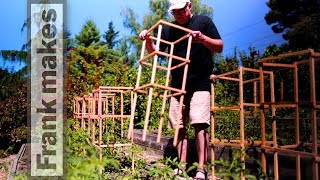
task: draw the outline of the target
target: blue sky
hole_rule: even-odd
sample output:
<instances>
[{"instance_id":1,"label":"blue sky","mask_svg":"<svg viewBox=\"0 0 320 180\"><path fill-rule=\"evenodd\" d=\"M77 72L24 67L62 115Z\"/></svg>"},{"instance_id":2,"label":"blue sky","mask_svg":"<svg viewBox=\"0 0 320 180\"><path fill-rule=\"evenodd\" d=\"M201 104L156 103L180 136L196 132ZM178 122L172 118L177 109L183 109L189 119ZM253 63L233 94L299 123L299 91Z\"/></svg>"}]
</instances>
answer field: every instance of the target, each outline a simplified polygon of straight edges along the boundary
<instances>
[{"instance_id":1,"label":"blue sky","mask_svg":"<svg viewBox=\"0 0 320 180\"><path fill-rule=\"evenodd\" d=\"M214 21L224 42L224 47L223 56L231 55L235 46L242 50L247 50L249 45L255 46L258 50L263 51L266 46L273 43L280 44L284 42L281 35L273 33L270 26L265 23L264 18L269 9L266 5L267 0L202 0L202 2L212 7L214 11ZM139 20L142 21L143 15L148 12L149 0L67 0L67 10L68 28L72 35L78 34L86 20L91 19L96 23L101 34L105 32L107 28L108 22L113 21L116 30L120 31L120 36L129 35L130 31L124 28L123 23L124 18L121 15L122 8L129 7L134 10ZM27 1L17 0L7 0L1 2L0 11L0 50L11 49L19 50L26 41L26 32L20 31L24 21L27 16ZM16 69L21 66L8 62L4 62L0 58L0 67L5 67L9 68L13 67Z\"/></svg>"}]
</instances>

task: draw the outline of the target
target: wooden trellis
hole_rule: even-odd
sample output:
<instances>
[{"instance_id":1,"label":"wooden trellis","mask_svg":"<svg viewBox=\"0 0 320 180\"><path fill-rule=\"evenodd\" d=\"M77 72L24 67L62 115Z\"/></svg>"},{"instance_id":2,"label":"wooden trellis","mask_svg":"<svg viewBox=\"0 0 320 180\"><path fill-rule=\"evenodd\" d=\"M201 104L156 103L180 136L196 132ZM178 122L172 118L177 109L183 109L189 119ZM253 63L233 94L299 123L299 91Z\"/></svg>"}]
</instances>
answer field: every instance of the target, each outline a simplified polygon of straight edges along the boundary
<instances>
[{"instance_id":1,"label":"wooden trellis","mask_svg":"<svg viewBox=\"0 0 320 180\"><path fill-rule=\"evenodd\" d=\"M180 100L179 111L182 112L183 102L184 100L186 80L187 76L190 53L192 41L192 36L190 36L191 30L182 27L171 23L161 20L148 30L148 33L152 33L157 30L157 37L151 35L150 38L155 41L156 46L155 51L149 54L145 55L146 41L143 41L140 59L139 62L138 74L136 84L134 91L133 111L135 111L137 100L138 93L148 94L148 100L146 110L142 140L145 141L148 127L151 108L152 100L153 96L162 97L163 99L162 107L161 112L161 117L158 130L157 142L160 142L161 135L165 109L166 105L167 98L175 96L180 96ZM175 41L171 42L161 39L161 34L163 26L165 25L184 31L186 35ZM183 80L181 88L174 88L169 86L171 72L178 68L184 68L183 75ZM187 49L185 57L180 57L173 55L175 45L181 42L181 41L188 41ZM151 76L150 83L145 84L141 85L140 83L142 71L146 67L152 67L152 72ZM161 84L158 82L156 82L156 76L157 70L164 70L166 73L166 79L165 84ZM158 60L159 56L163 56L168 58L168 62L166 66L164 65L160 65ZM163 52L160 49L160 43L166 43L169 47L169 53ZM178 133L180 126L176 126L175 134L174 139L174 145L178 144L177 143ZM172 66L172 61L174 60L179 61L179 64L175 66ZM164 90L164 93L155 92L155 88ZM181 124L179 122L182 118L178 118L177 124ZM131 133L129 133L129 139ZM131 130L132 128L128 128Z\"/></svg>"},{"instance_id":2,"label":"wooden trellis","mask_svg":"<svg viewBox=\"0 0 320 180\"><path fill-rule=\"evenodd\" d=\"M103 152L103 148L129 147L133 145L133 137L129 143L110 143L105 144L103 140L104 133L113 133L107 130L107 121L113 124L120 125L120 136L124 138L124 120L127 119L131 122L132 112L133 92L133 88L127 87L110 87L100 86L94 90L88 95L82 97L76 96L74 99L74 117L77 119L82 118L81 128L86 129L90 135L93 146L99 149L99 159L102 160ZM132 153L132 168L134 171L134 156ZM125 101L129 102L126 107L125 106ZM96 128L98 128L98 133L96 132ZM129 133L133 133L132 129ZM134 126L132 124L129 128ZM125 112L125 108L128 110ZM120 120L120 123L117 121Z\"/></svg>"},{"instance_id":3,"label":"wooden trellis","mask_svg":"<svg viewBox=\"0 0 320 180\"><path fill-rule=\"evenodd\" d=\"M211 112L213 112L211 118L211 142L213 146L211 150L212 156L212 165L214 160L214 146L219 144L225 146L234 146L239 147L243 150L247 146L259 146L262 150L261 158L262 166L262 170L265 174L267 169L266 155L265 153L269 152L273 153L274 169L274 178L279 180L278 159L279 153L291 154L296 156L296 179L301 180L301 157L307 157L312 158L313 178L315 180L319 179L319 166L320 158L318 150L320 146L318 142L319 124L317 124L317 112L320 108L320 102L317 102L316 93L316 62L320 60L320 53L315 52L311 49L301 51L265 58L259 60L259 69L252 69L241 67L237 70L218 75L212 75L211 79L213 82L217 79L221 79L239 82L239 94L240 104L236 106L226 107L215 107L214 86L212 83L211 106ZM221 140L215 139L215 131L214 126L215 120L214 111L231 110L240 111L240 139L230 140ZM278 144L277 133L276 110L279 108L294 108L295 143L279 146ZM283 102L284 87L282 79L280 82L280 101L276 102L275 83L274 71L280 68L282 70L291 69L293 70L294 102ZM254 112L260 114L261 141L248 142L244 138L244 127L245 107L250 106L254 107ZM309 66L310 92L310 101L303 101L299 100L298 67L304 64ZM302 142L300 139L300 129L299 125L300 121L299 112L299 107L307 107L310 111L311 130L312 138L311 143L307 142ZM254 103L246 103L243 99L243 85L250 82L254 82ZM272 141L266 141L266 117L265 115L267 110L271 110L272 122ZM246 71L259 73L259 78L256 78L248 80L243 80L243 72ZM265 84L266 74L270 80L270 99L266 101L265 98ZM304 147L311 147L311 152L302 152L301 150L295 148ZM283 61L287 58L294 58L306 58L306 59L291 61ZM259 102L258 99L257 83L260 83L259 90ZM270 67L272 71L267 71L267 67ZM214 166L212 166L212 172L214 175ZM240 159L244 161L244 155ZM240 178L244 179L243 173ZM235 73L239 76L234 77ZM303 88L308 88L304 86Z\"/></svg>"},{"instance_id":4,"label":"wooden trellis","mask_svg":"<svg viewBox=\"0 0 320 180\"><path fill-rule=\"evenodd\" d=\"M320 54L311 49L307 50L299 51L261 59L259 61L260 65L259 69L260 73L260 103L262 107L260 111L261 125L261 135L262 143L261 148L265 150L265 152L272 152L277 153L279 152L294 155L296 156L296 179L301 179L301 157L311 157L313 160L313 180L319 180L319 174L318 165L320 161L320 157L318 151L319 146L318 141L319 126L317 123L317 112L320 108L320 104L316 98L316 74L315 70L316 62L320 60ZM281 146L274 144L271 146L266 144L265 111L269 109L276 109L279 108L294 108L295 120L294 124L295 128L295 143ZM292 102L283 102L283 80L280 86L281 101L277 102L271 100L269 102L265 100L264 85L264 81L262 77L262 72L268 67L273 70L282 69L292 69L293 71L294 101ZM312 138L311 143L302 142L300 138L300 126L299 107L307 107L310 111L311 130ZM299 79L298 72L299 66L304 65L304 64L309 66L310 92L310 101L301 101L299 98L299 88L309 88L305 86L299 87L298 81ZM303 152L296 148L305 146L311 146L312 152ZM266 172L266 157L264 153L262 155L262 168L263 172ZM299 60L293 61L284 61L288 58L299 58ZM272 113L273 119L276 119L276 113ZM274 120L273 129L276 129L276 123ZM277 140L276 133L273 138ZM275 176L275 180L280 177Z\"/></svg>"},{"instance_id":5,"label":"wooden trellis","mask_svg":"<svg viewBox=\"0 0 320 180\"><path fill-rule=\"evenodd\" d=\"M227 146L240 147L243 152L245 150L245 146L259 146L263 143L260 141L256 141L250 142L245 139L245 129L244 131L245 123L245 113L246 115L245 107L254 107L253 113L258 113L257 109L260 105L257 98L257 84L260 79L259 76L260 71L257 69L248 68L240 66L237 70L231 71L223 74L217 75L211 75L212 84L211 85L211 145L212 143L211 149L212 173L214 178L214 163L215 157L214 148L216 145ZM240 135L239 139L230 140L228 139L215 139L215 112L219 111L238 111L240 114ZM215 104L215 97L214 84L218 79L222 80L233 81L237 83L239 88L239 97L240 101L239 104L225 107L217 106ZM253 83L253 102L244 102L244 85L249 83ZM263 78L269 77L271 87L270 91L272 96L274 95L273 91L274 91L273 87L274 79L272 71L263 71ZM257 78L248 79L244 79L244 73L256 74ZM245 156L242 151L241 155L241 161L245 162ZM271 141L267 144L275 144L275 141ZM240 178L244 179L244 175L242 173ZM274 166L274 170L277 171L277 166ZM277 159L277 155L275 153L275 159ZM245 167L243 163L243 170Z\"/></svg>"}]
</instances>

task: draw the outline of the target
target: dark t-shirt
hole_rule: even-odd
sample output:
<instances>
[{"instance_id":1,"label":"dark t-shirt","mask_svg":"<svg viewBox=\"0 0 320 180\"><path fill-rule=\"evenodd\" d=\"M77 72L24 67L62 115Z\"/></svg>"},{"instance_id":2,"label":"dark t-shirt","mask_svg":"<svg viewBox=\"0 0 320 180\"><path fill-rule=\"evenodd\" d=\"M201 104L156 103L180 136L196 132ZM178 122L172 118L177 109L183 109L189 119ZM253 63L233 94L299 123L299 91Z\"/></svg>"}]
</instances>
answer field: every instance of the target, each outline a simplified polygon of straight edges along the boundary
<instances>
[{"instance_id":1,"label":"dark t-shirt","mask_svg":"<svg viewBox=\"0 0 320 180\"><path fill-rule=\"evenodd\" d=\"M192 43L191 47L190 58L191 61L189 65L187 78L186 89L187 93L192 93L196 91L210 91L210 76L212 72L213 66L212 52L201 43ZM216 39L221 39L219 34L212 20L208 16L193 15L191 19L186 23L182 25L178 24L175 20L173 23L186 28L196 31L201 31L205 35L211 38ZM161 38L172 42L178 39L187 34L186 32L169 26L164 26L162 33ZM172 71L171 72L172 76L171 85L172 87L181 89L182 83L184 66L177 69ZM186 57L188 39L187 39L175 45L174 50L174 55L181 57ZM182 62L174 59L172 62L172 66L176 65ZM161 42L161 50L165 50L167 47L167 45Z\"/></svg>"}]
</instances>

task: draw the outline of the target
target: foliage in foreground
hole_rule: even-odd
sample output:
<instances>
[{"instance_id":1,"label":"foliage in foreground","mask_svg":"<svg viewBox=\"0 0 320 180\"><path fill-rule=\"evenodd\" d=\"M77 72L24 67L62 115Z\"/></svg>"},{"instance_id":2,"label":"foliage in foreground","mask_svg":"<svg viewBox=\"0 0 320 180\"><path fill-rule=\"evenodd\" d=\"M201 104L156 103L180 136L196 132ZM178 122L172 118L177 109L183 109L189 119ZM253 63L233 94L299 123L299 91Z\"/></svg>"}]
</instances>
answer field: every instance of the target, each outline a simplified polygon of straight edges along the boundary
<instances>
[{"instance_id":1,"label":"foliage in foreground","mask_svg":"<svg viewBox=\"0 0 320 180\"><path fill-rule=\"evenodd\" d=\"M254 170L244 169L243 168L245 162L241 161L241 155L245 155L245 158L251 158L244 152L239 151L241 150L231 149L232 154L230 158L226 160L227 159L220 158L217 160L215 160L214 164L217 168L218 170L215 175L220 178L223 179L241 179L241 174L242 172L246 180L247 179L253 180L260 179L265 179L268 177L261 170L261 165L259 161L255 159L254 158L254 162L258 165Z\"/></svg>"},{"instance_id":2,"label":"foliage in foreground","mask_svg":"<svg viewBox=\"0 0 320 180\"><path fill-rule=\"evenodd\" d=\"M136 179L177 179L173 175L173 169L176 168L183 169L184 163L180 163L176 158L165 158L152 162L147 163L146 159L142 153L143 149L135 145L129 148L103 148L103 160L99 161L98 149L92 146L87 132L76 127L77 122L72 119L68 119L67 153L67 178L70 179ZM243 172L248 179L254 179L264 177L264 175L260 173L254 175L248 170L243 171L242 166L244 162L240 161L240 151L234 151L232 156L233 157L227 160L220 159L215 161L215 165L219 170L216 175L225 179L238 179L240 176L240 172ZM199 166L195 163L185 170L181 176L187 178L191 171L195 170ZM132 160L130 155L134 152L135 162L135 168L133 171L131 167ZM111 132L107 132L104 136L110 136ZM260 166L257 166L259 173ZM103 173L99 173L101 169Z\"/></svg>"}]
</instances>

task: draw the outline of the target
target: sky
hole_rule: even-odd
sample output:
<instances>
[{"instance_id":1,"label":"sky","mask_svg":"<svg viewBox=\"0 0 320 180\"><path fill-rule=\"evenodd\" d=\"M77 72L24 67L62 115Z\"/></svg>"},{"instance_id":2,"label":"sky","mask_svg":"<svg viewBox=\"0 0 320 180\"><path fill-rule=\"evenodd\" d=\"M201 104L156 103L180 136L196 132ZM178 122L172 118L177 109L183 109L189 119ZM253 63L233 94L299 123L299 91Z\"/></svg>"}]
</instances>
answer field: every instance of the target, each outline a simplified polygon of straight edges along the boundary
<instances>
[{"instance_id":1,"label":"sky","mask_svg":"<svg viewBox=\"0 0 320 180\"><path fill-rule=\"evenodd\" d=\"M267 0L202 0L202 2L212 7L214 11L214 16L213 20L222 38L224 45L223 56L231 55L235 46L241 50L247 50L250 45L263 52L264 48L270 44L275 43L279 45L285 42L279 34L274 34L271 29L271 26L265 23L264 16L269 10L266 4ZM123 26L124 17L121 14L122 10L127 7L133 9L139 21L142 22L144 14L148 13L149 0L67 0L67 26L73 37L80 32L86 20L93 20L96 24L102 35L107 29L109 21L113 21L116 30L120 32L118 37L130 35L130 31ZM27 0L6 0L1 2L0 11L0 50L19 50L27 40L27 31L20 32L22 25L27 16ZM14 68L15 71L25 64L5 62L0 58L0 67L9 69Z\"/></svg>"}]
</instances>

